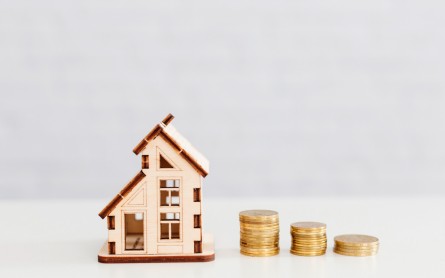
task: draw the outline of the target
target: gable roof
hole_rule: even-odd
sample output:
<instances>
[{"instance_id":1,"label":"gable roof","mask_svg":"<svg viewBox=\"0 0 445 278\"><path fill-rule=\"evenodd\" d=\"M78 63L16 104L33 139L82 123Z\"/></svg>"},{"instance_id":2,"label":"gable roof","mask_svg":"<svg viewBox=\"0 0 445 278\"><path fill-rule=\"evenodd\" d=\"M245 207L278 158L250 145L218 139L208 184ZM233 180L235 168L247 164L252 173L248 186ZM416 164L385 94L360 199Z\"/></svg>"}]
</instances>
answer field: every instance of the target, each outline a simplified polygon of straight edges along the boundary
<instances>
[{"instance_id":1,"label":"gable roof","mask_svg":"<svg viewBox=\"0 0 445 278\"><path fill-rule=\"evenodd\" d=\"M168 114L162 121L162 122L157 125L139 142L133 150L133 152L137 155L145 148L150 141L154 139L158 136L160 136L173 146L185 160L186 160L198 171L201 176L205 177L209 172L209 163L207 159L197 150L192 146L190 142L179 133L170 123L174 118L173 114Z\"/></svg>"},{"instance_id":2,"label":"gable roof","mask_svg":"<svg viewBox=\"0 0 445 278\"><path fill-rule=\"evenodd\" d=\"M109 215L111 212L124 198L146 175L141 171L120 191L112 200L111 200L99 214L99 215L102 219Z\"/></svg>"},{"instance_id":3,"label":"gable roof","mask_svg":"<svg viewBox=\"0 0 445 278\"><path fill-rule=\"evenodd\" d=\"M182 157L186 160L204 177L209 173L209 162L204 156L191 145L189 141L182 136L173 126L168 124L173 120L174 116L170 114L164 118L162 122L154 127L132 151L137 155L146 147L149 142L159 136L160 136L176 149ZM146 175L141 171L105 206L105 208L98 214L102 219L109 215L113 210L124 198Z\"/></svg>"}]
</instances>

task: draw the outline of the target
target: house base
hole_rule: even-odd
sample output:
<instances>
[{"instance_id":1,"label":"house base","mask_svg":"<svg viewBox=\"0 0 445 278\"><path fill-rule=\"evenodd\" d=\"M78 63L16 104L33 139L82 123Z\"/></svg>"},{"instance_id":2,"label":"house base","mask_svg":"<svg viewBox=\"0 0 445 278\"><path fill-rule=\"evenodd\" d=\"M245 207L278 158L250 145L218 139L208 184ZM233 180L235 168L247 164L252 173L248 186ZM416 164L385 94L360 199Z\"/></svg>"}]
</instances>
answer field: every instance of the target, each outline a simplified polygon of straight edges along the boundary
<instances>
[{"instance_id":1,"label":"house base","mask_svg":"<svg viewBox=\"0 0 445 278\"><path fill-rule=\"evenodd\" d=\"M204 236L203 239L202 253L186 254L173 254L151 255L146 254L142 255L112 255L108 254L108 246L107 242L103 245L99 252L98 257L98 261L101 263L162 263L185 262L206 262L213 261L215 258L213 239L211 236Z\"/></svg>"}]
</instances>

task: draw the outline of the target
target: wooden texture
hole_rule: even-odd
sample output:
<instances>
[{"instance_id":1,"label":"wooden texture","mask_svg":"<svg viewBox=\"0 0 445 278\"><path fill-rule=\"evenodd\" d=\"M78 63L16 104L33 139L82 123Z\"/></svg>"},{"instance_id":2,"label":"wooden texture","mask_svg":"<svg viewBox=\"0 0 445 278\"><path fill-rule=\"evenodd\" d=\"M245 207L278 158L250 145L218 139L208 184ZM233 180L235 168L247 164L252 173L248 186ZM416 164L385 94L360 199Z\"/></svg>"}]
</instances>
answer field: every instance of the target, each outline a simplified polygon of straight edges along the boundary
<instances>
[{"instance_id":1,"label":"wooden texture","mask_svg":"<svg viewBox=\"0 0 445 278\"><path fill-rule=\"evenodd\" d=\"M109 254L107 249L108 247L106 242L102 247L98 255L98 262L105 263L163 263L186 262L209 262L215 260L214 244L212 235L207 234L202 237L204 242L198 241L194 241L194 251L199 253L189 254L173 254L151 255L115 255Z\"/></svg>"},{"instance_id":2,"label":"wooden texture","mask_svg":"<svg viewBox=\"0 0 445 278\"><path fill-rule=\"evenodd\" d=\"M98 255L98 262L105 263L166 263L197 262L209 262L215 260L215 254L207 255L202 255L199 254L191 256L178 255L164 256L108 256L104 256Z\"/></svg>"},{"instance_id":3,"label":"wooden texture","mask_svg":"<svg viewBox=\"0 0 445 278\"><path fill-rule=\"evenodd\" d=\"M106 206L99 214L100 218L105 218L122 200L145 176L145 174L141 171L119 192Z\"/></svg>"},{"instance_id":4,"label":"wooden texture","mask_svg":"<svg viewBox=\"0 0 445 278\"><path fill-rule=\"evenodd\" d=\"M161 134L165 137L164 139L173 145L186 160L195 167L195 168L204 178L209 172L209 163L207 159L197 150L192 146L192 144L175 129L174 126L169 124L173 119L173 117L170 113L162 122L154 127L137 145L133 150L134 153L138 155L141 151L145 149L147 145L159 135Z\"/></svg>"},{"instance_id":5,"label":"wooden texture","mask_svg":"<svg viewBox=\"0 0 445 278\"><path fill-rule=\"evenodd\" d=\"M207 159L201 154L169 124L174 119L170 113L163 121L153 128L135 148L135 153L141 155L141 170L105 207L99 214L101 218L108 217L108 227L115 227L108 230L108 244L104 245L99 254L99 261L108 263L135 262L162 262L209 261L214 259L213 246L209 249L199 245L204 245L202 233L202 198L201 194L202 178L208 174L209 166Z\"/></svg>"}]
</instances>

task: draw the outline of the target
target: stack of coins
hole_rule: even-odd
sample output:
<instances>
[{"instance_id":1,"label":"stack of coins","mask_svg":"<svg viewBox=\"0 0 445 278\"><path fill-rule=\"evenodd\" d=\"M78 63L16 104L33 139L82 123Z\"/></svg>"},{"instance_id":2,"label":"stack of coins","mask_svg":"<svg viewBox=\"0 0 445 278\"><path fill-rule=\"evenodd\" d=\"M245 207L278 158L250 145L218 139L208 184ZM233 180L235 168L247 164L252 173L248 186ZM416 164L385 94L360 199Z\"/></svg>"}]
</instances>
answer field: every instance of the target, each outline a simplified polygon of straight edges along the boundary
<instances>
[{"instance_id":1,"label":"stack of coins","mask_svg":"<svg viewBox=\"0 0 445 278\"><path fill-rule=\"evenodd\" d=\"M271 256L279 254L279 218L277 212L269 210L247 210L239 213L240 227L240 253L244 255L261 257L264 256Z\"/></svg>"},{"instance_id":2,"label":"stack of coins","mask_svg":"<svg viewBox=\"0 0 445 278\"><path fill-rule=\"evenodd\" d=\"M377 254L379 246L379 242L378 238L372 236L355 234L348 234L346 235L341 235L334 238L335 243L334 248L334 252L338 254L350 256L372 256Z\"/></svg>"},{"instance_id":3,"label":"stack of coins","mask_svg":"<svg viewBox=\"0 0 445 278\"><path fill-rule=\"evenodd\" d=\"M297 222L292 224L291 225L291 231L292 241L291 248L290 252L295 255L306 256L317 256L326 254L327 243L326 228L326 224L317 222Z\"/></svg>"}]
</instances>

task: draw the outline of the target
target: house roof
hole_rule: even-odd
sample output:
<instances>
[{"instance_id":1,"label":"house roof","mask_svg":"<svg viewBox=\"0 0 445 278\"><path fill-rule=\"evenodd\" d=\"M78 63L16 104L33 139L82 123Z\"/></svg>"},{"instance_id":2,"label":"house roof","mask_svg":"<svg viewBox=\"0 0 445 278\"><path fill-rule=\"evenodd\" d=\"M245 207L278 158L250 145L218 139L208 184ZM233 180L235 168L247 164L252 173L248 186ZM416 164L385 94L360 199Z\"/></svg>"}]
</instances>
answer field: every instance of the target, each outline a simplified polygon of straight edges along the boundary
<instances>
[{"instance_id":1,"label":"house roof","mask_svg":"<svg viewBox=\"0 0 445 278\"><path fill-rule=\"evenodd\" d=\"M112 200L111 200L99 214L99 215L102 219L109 215L111 212L124 198L146 175L141 171L120 191Z\"/></svg>"},{"instance_id":2,"label":"house roof","mask_svg":"<svg viewBox=\"0 0 445 278\"><path fill-rule=\"evenodd\" d=\"M133 150L133 152L137 155L146 147L149 142L159 136L160 136L176 149L182 157L186 160L204 177L209 173L209 162L204 156L191 145L189 141L182 136L173 126L168 124L173 120L174 116L169 114L145 136ZM109 215L112 211L124 198L146 175L141 171L105 206L105 208L98 214L102 219Z\"/></svg>"},{"instance_id":3,"label":"house roof","mask_svg":"<svg viewBox=\"0 0 445 278\"><path fill-rule=\"evenodd\" d=\"M150 141L154 139L158 136L160 136L173 146L179 153L186 160L204 177L209 173L209 163L207 159L197 150L192 146L190 142L179 133L170 123L174 118L173 114L168 114L165 118L148 133L137 145L133 150L134 153L138 155L147 145Z\"/></svg>"}]
</instances>

